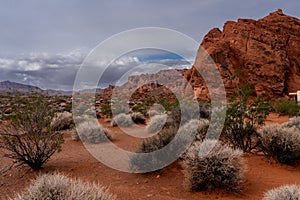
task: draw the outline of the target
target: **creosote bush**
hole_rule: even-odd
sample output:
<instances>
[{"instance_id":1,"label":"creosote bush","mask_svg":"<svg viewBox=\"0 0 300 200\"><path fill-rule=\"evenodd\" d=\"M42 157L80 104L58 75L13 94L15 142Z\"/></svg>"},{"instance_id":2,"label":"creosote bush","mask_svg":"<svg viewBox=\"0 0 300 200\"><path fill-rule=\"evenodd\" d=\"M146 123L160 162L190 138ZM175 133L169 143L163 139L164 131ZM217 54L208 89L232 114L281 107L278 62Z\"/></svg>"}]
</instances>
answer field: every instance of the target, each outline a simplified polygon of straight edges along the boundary
<instances>
[{"instance_id":1,"label":"creosote bush","mask_svg":"<svg viewBox=\"0 0 300 200\"><path fill-rule=\"evenodd\" d=\"M72 113L66 111L61 113L56 113L54 118L53 119L51 123L52 128L55 130L60 131L58 130L70 129L73 124L74 124L73 121Z\"/></svg>"},{"instance_id":2,"label":"creosote bush","mask_svg":"<svg viewBox=\"0 0 300 200\"><path fill-rule=\"evenodd\" d=\"M130 127L131 125L132 127L133 123L131 116L127 114L123 113L117 115L113 118L112 122L112 126Z\"/></svg>"},{"instance_id":3,"label":"creosote bush","mask_svg":"<svg viewBox=\"0 0 300 200\"><path fill-rule=\"evenodd\" d=\"M72 179L57 173L52 175L50 174L45 174L41 175L30 185L25 193L17 195L13 200L42 200L46 199L61 200L69 200L67 199L78 200L88 199L95 200L113 200L117 198L114 195L110 194L107 189L99 185L94 183L92 184L83 182L79 180Z\"/></svg>"},{"instance_id":4,"label":"creosote bush","mask_svg":"<svg viewBox=\"0 0 300 200\"><path fill-rule=\"evenodd\" d=\"M246 152L250 152L258 147L258 140L257 125L263 125L264 121L271 110L271 108L268 102L264 101L265 96L264 95L257 97L252 97L253 91L249 85L243 85L237 89L236 94L232 96L230 103L227 110L225 124L223 131L223 133L227 141L231 144L233 148L238 148Z\"/></svg>"},{"instance_id":5,"label":"creosote bush","mask_svg":"<svg viewBox=\"0 0 300 200\"><path fill-rule=\"evenodd\" d=\"M25 164L36 170L40 169L44 163L46 163L54 153L61 150L61 145L64 141L61 133L55 131L50 125L54 115L54 109L47 103L47 98L41 95L33 94L25 98L17 96L14 97L14 101L17 106L14 112L15 114L7 128L1 131L0 147L9 151L5 156L13 159L22 164Z\"/></svg>"},{"instance_id":6,"label":"creosote bush","mask_svg":"<svg viewBox=\"0 0 300 200\"><path fill-rule=\"evenodd\" d=\"M165 114L161 115L156 115L151 118L149 123L146 128L149 133L154 133L159 131L163 129L166 123L167 117L167 115Z\"/></svg>"},{"instance_id":7,"label":"creosote bush","mask_svg":"<svg viewBox=\"0 0 300 200\"><path fill-rule=\"evenodd\" d=\"M83 142L87 142L93 144L97 144L102 142L106 142L110 140L113 140L114 138L113 134L108 131L108 130L101 127L95 119L89 119L91 120L86 120L80 123L79 124L77 127L77 132L80 138Z\"/></svg>"},{"instance_id":8,"label":"creosote bush","mask_svg":"<svg viewBox=\"0 0 300 200\"><path fill-rule=\"evenodd\" d=\"M285 185L268 191L264 194L264 196L263 200L300 200L300 186L298 185Z\"/></svg>"},{"instance_id":9,"label":"creosote bush","mask_svg":"<svg viewBox=\"0 0 300 200\"><path fill-rule=\"evenodd\" d=\"M243 177L244 169L244 165L243 161L241 157L242 151L233 149L228 146L221 144L215 140L205 140L201 143L200 141L194 143L188 150L184 155L182 163L183 168L184 180L184 186L188 189L194 191L212 190L216 188L220 188L224 189L228 191L238 191L242 189Z\"/></svg>"},{"instance_id":10,"label":"creosote bush","mask_svg":"<svg viewBox=\"0 0 300 200\"><path fill-rule=\"evenodd\" d=\"M288 164L293 164L300 159L300 131L293 127L283 127L279 125L270 125L262 128L260 135L260 148L267 157L271 157L277 161L281 163Z\"/></svg>"}]
</instances>

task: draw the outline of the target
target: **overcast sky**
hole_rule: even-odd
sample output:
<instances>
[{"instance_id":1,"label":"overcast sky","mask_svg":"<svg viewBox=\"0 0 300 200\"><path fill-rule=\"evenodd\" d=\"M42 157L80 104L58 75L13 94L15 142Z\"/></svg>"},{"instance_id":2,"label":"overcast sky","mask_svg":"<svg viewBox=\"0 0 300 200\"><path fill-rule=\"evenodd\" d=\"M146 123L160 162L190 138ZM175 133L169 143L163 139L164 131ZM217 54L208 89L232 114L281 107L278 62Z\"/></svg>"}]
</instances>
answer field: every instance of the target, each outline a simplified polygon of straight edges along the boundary
<instances>
[{"instance_id":1,"label":"overcast sky","mask_svg":"<svg viewBox=\"0 0 300 200\"><path fill-rule=\"evenodd\" d=\"M234 0L128 0L91 0L87 1L79 0L53 0L49 1L33 0L20 1L14 0L0 0L0 72L0 81L8 80L36 85L42 88L61 89L68 90L72 89L77 70L87 54L101 42L113 35L134 28L149 27L160 27L172 29L182 32L200 43L204 35L211 29L215 27L222 29L223 24L228 20L236 20L240 18L248 18L259 19L280 8L289 15L300 18L300 0L254 0L250 1ZM155 56L153 52L148 57L140 54L128 56L112 65L127 68L133 64L148 61L152 58L176 67L185 66L186 62L171 54L164 54L164 56ZM111 76L108 72L106 78L108 83Z\"/></svg>"}]
</instances>

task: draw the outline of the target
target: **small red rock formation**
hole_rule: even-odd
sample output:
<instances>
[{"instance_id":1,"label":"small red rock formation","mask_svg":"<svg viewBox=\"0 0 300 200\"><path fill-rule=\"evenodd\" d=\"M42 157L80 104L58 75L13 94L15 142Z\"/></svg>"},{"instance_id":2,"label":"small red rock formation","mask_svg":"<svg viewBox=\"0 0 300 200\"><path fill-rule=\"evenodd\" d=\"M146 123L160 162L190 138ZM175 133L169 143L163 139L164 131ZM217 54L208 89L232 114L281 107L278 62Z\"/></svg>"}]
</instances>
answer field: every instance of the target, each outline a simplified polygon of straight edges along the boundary
<instances>
[{"instance_id":1,"label":"small red rock formation","mask_svg":"<svg viewBox=\"0 0 300 200\"><path fill-rule=\"evenodd\" d=\"M235 88L237 83L242 84L249 83L255 90L257 95L262 93L266 93L271 97L281 97L300 89L300 19L283 14L282 10L278 10L259 20L245 19L239 19L237 22L231 21L226 22L222 31L217 28L212 29L204 38L201 45L213 59L221 74L226 90L227 94L230 94L231 89ZM194 65L191 69L185 72L185 76L189 82L194 87L196 97L200 99L208 99L209 97L207 88L203 79L196 69L202 63L198 54ZM241 73L236 80L230 79L237 69Z\"/></svg>"}]
</instances>

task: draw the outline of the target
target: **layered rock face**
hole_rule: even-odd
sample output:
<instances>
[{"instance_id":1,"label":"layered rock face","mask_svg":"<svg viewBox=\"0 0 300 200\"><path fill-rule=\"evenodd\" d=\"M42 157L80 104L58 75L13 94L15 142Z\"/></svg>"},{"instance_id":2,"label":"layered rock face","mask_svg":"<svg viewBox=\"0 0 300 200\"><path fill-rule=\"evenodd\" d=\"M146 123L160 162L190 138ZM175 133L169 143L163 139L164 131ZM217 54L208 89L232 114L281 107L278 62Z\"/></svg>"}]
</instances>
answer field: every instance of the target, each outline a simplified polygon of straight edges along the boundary
<instances>
[{"instance_id":1,"label":"layered rock face","mask_svg":"<svg viewBox=\"0 0 300 200\"><path fill-rule=\"evenodd\" d=\"M237 22L231 21L226 22L222 31L216 28L211 30L204 38L201 45L211 57L214 61L222 77L227 94L230 94L232 90L238 85L249 83L255 89L257 96L265 92L272 98L285 96L290 92L294 92L300 89L300 20L296 18L285 15L280 9L259 20L245 19L239 19ZM202 63L201 56L198 54L193 67L185 72L185 76L189 82L195 89L195 94L198 99L209 99L209 93L204 80L199 73L197 69L201 68ZM238 74L236 79L231 78L236 74Z\"/></svg>"}]
</instances>

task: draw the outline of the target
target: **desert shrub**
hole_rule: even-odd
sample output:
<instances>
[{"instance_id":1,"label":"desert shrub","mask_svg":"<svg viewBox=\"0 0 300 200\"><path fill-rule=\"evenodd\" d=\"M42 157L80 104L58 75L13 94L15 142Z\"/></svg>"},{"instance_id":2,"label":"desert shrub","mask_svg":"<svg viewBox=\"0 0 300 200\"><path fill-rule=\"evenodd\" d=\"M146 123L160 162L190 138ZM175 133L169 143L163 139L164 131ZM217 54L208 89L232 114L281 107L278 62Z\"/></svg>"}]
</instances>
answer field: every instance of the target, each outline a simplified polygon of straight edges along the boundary
<instances>
[{"instance_id":1,"label":"desert shrub","mask_svg":"<svg viewBox=\"0 0 300 200\"><path fill-rule=\"evenodd\" d=\"M111 117L112 116L112 112L110 104L102 104L101 107L101 114Z\"/></svg>"},{"instance_id":2,"label":"desert shrub","mask_svg":"<svg viewBox=\"0 0 300 200\"><path fill-rule=\"evenodd\" d=\"M300 131L295 128L281 127L283 126L277 125L269 125L271 126L266 126L262 128L260 135L260 148L267 157L271 157L273 158L280 163L291 164L295 163L296 161L300 159Z\"/></svg>"},{"instance_id":3,"label":"desert shrub","mask_svg":"<svg viewBox=\"0 0 300 200\"><path fill-rule=\"evenodd\" d=\"M113 118L112 122L112 126L130 127L131 125L132 127L133 123L131 116L123 113L117 115Z\"/></svg>"},{"instance_id":4,"label":"desert shrub","mask_svg":"<svg viewBox=\"0 0 300 200\"><path fill-rule=\"evenodd\" d=\"M33 95L26 98L21 98L16 96L14 100L18 108L14 111L15 113L14 117L12 118L8 127L1 131L0 147L9 151L5 156L14 159L22 164L26 164L35 170L40 169L43 164L47 162L54 153L61 150L61 145L63 142L63 135L60 133L53 130L51 124L54 114L52 107L47 103L47 98L41 95ZM19 102L20 99L22 103Z\"/></svg>"},{"instance_id":5,"label":"desert shrub","mask_svg":"<svg viewBox=\"0 0 300 200\"><path fill-rule=\"evenodd\" d=\"M149 133L154 133L159 131L163 129L166 123L167 117L167 115L165 114L161 115L158 115L154 116L151 118L149 123L146 128Z\"/></svg>"},{"instance_id":6,"label":"desert shrub","mask_svg":"<svg viewBox=\"0 0 300 200\"><path fill-rule=\"evenodd\" d=\"M264 194L263 200L300 200L300 186L296 185L285 185L268 191Z\"/></svg>"},{"instance_id":7,"label":"desert shrub","mask_svg":"<svg viewBox=\"0 0 300 200\"><path fill-rule=\"evenodd\" d=\"M161 114L157 111L152 109L153 110L149 110L147 113L148 116L151 117L156 116L154 115L159 115Z\"/></svg>"},{"instance_id":8,"label":"desert shrub","mask_svg":"<svg viewBox=\"0 0 300 200\"><path fill-rule=\"evenodd\" d=\"M51 123L52 128L57 131L71 128L74 123L73 122L72 113L66 111L61 113L56 113L56 114Z\"/></svg>"},{"instance_id":9,"label":"desert shrub","mask_svg":"<svg viewBox=\"0 0 300 200\"><path fill-rule=\"evenodd\" d=\"M169 127L161 130L158 134L154 136L149 138L143 139L139 147L138 152L141 153L147 153L155 151L162 148L166 145L169 144L174 137L176 135L177 131L176 127Z\"/></svg>"},{"instance_id":10,"label":"desert shrub","mask_svg":"<svg viewBox=\"0 0 300 200\"><path fill-rule=\"evenodd\" d=\"M146 119L144 115L143 114L138 112L135 112L130 114L131 118L132 119L134 123L139 124L144 124L146 123Z\"/></svg>"},{"instance_id":11,"label":"desert shrub","mask_svg":"<svg viewBox=\"0 0 300 200\"><path fill-rule=\"evenodd\" d=\"M235 150L227 146L222 145L216 141L212 140L204 140L203 143L199 142L195 142L188 150L184 156L182 162L184 178L184 186L188 189L193 191L197 191L210 190L217 188L221 188L230 191L236 191L241 190L243 181L244 164L241 157L242 153L240 150ZM210 152L208 152L213 145L215 145ZM205 154L201 155L202 152L207 152L206 156Z\"/></svg>"},{"instance_id":12,"label":"desert shrub","mask_svg":"<svg viewBox=\"0 0 300 200\"><path fill-rule=\"evenodd\" d=\"M41 175L30 185L25 193L17 195L13 200L31 200L44 199L63 200L68 199L77 200L88 199L107 200L111 200L116 199L114 195L110 194L107 189L99 185L94 183L92 184L83 182L79 180L72 179L57 173L52 175L50 174L45 174Z\"/></svg>"},{"instance_id":13,"label":"desert shrub","mask_svg":"<svg viewBox=\"0 0 300 200\"><path fill-rule=\"evenodd\" d=\"M249 152L258 147L258 139L257 126L263 124L267 116L270 112L271 108L268 102L264 101L264 96L254 97L252 95L253 91L251 90L249 85L244 85L237 89L235 96L233 96L227 109L225 124L223 131L223 133L226 139L234 148L239 148L245 152ZM252 100L250 103L250 98Z\"/></svg>"},{"instance_id":14,"label":"desert shrub","mask_svg":"<svg viewBox=\"0 0 300 200\"><path fill-rule=\"evenodd\" d=\"M149 138L143 139L138 148L137 153L148 153L147 156L144 156L139 154L135 155L130 158L130 165L131 169L135 172L146 169L150 169L152 165L159 165L159 163L164 163L165 159L171 157L168 155L164 155L160 154L160 156L149 154L149 153L154 152L162 148L171 142L173 138L174 138L176 134L178 129L175 127L169 127L162 129L160 132L153 136ZM172 151L168 152L168 153L172 154L173 152Z\"/></svg>"},{"instance_id":15,"label":"desert shrub","mask_svg":"<svg viewBox=\"0 0 300 200\"><path fill-rule=\"evenodd\" d=\"M282 126L287 127L294 127L298 129L299 131L300 129L300 117L292 117L294 118L290 118L288 122L283 123Z\"/></svg>"},{"instance_id":16,"label":"desert shrub","mask_svg":"<svg viewBox=\"0 0 300 200\"><path fill-rule=\"evenodd\" d=\"M183 132L183 134L186 135L191 134L189 133L193 130L197 130L196 133L195 137L195 141L203 141L205 139L206 135L209 125L209 121L206 119L201 119L199 120L193 119L191 120L179 129L180 132L184 131Z\"/></svg>"},{"instance_id":17,"label":"desert shrub","mask_svg":"<svg viewBox=\"0 0 300 200\"><path fill-rule=\"evenodd\" d=\"M288 100L287 99L278 101L272 103L273 109L274 107L275 112L279 113L283 115L295 116L300 114L300 105L298 105L295 101L291 100Z\"/></svg>"},{"instance_id":18,"label":"desert shrub","mask_svg":"<svg viewBox=\"0 0 300 200\"><path fill-rule=\"evenodd\" d=\"M140 160L141 156L135 156L131 158L131 167L137 170L142 166L144 167L150 164L164 162L164 160L159 160L162 159L168 158L176 152L177 152L178 148L189 144L187 140L190 135L195 133L194 137L189 141L202 141L204 138L209 124L209 120L204 119L199 120L192 120L184 125L179 130L177 126L170 126L163 128L160 132L153 136L149 138L143 139L138 149L137 153L148 153L156 151L163 148L167 145L173 140L177 133L181 135L177 142L170 146L170 150L169 154L163 155L159 157L153 157L149 156L146 160L141 159ZM184 152L179 152L178 157L182 156ZM194 131L194 133L190 132Z\"/></svg>"},{"instance_id":19,"label":"desert shrub","mask_svg":"<svg viewBox=\"0 0 300 200\"><path fill-rule=\"evenodd\" d=\"M131 108L132 110L132 111L140 113L143 115L146 115L147 113L147 109L148 109L146 105L140 103L135 105Z\"/></svg>"},{"instance_id":20,"label":"desert shrub","mask_svg":"<svg viewBox=\"0 0 300 200\"><path fill-rule=\"evenodd\" d=\"M90 143L95 144L102 142L106 142L110 140L113 140L113 136L108 130L103 128L99 125L97 121L91 120L86 120L79 124L76 128L77 128L77 132L79 136L82 141Z\"/></svg>"}]
</instances>

